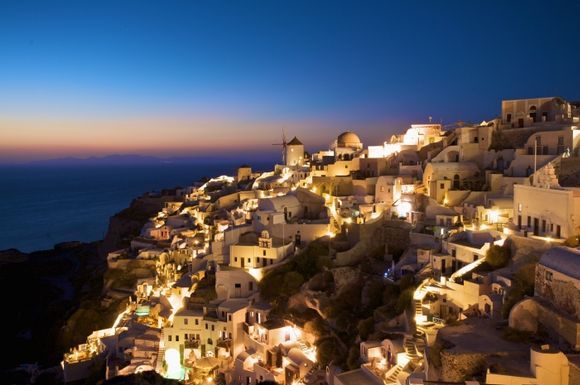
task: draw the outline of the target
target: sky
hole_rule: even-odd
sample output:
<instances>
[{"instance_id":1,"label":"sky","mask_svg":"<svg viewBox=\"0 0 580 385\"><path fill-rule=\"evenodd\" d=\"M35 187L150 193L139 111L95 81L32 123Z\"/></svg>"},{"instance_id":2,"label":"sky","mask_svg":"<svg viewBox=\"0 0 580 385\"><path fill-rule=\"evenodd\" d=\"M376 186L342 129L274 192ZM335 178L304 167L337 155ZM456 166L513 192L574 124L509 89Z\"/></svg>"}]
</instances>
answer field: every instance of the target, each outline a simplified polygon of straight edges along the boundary
<instances>
[{"instance_id":1,"label":"sky","mask_svg":"<svg viewBox=\"0 0 580 385\"><path fill-rule=\"evenodd\" d=\"M310 149L325 147L342 131L355 130L366 144L379 144L412 123L432 121L451 124L457 121L477 122L499 116L501 99L554 96L580 101L579 1L296 1L221 1L217 0L129 1L48 1L4 0L0 2L0 163L70 156L81 157L121 153L167 156L274 152L284 130L288 139L296 135Z\"/></svg>"}]
</instances>

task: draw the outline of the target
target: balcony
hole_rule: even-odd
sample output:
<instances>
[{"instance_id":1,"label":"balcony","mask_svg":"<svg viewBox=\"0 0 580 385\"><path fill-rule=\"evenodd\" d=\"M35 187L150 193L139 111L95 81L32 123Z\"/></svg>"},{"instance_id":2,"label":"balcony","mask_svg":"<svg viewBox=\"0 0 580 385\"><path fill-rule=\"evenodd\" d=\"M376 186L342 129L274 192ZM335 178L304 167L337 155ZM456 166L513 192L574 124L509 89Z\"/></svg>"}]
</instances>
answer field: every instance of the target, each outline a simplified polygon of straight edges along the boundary
<instances>
[{"instance_id":1,"label":"balcony","mask_svg":"<svg viewBox=\"0 0 580 385\"><path fill-rule=\"evenodd\" d=\"M192 349L198 349L200 344L200 341L196 339L191 339L193 340L187 340L184 342L184 346L187 350L187 348Z\"/></svg>"},{"instance_id":2,"label":"balcony","mask_svg":"<svg viewBox=\"0 0 580 385\"><path fill-rule=\"evenodd\" d=\"M230 351L232 343L232 339L230 338L218 338L216 346L219 347L224 348Z\"/></svg>"}]
</instances>

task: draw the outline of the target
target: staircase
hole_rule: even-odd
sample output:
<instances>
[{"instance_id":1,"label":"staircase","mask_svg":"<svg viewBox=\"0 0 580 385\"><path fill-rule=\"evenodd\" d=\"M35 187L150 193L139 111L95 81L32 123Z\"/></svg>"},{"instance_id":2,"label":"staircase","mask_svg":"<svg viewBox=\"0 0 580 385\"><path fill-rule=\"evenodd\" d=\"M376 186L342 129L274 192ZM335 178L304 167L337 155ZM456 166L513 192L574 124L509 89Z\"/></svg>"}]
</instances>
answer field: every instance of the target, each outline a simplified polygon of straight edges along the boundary
<instances>
[{"instance_id":1,"label":"staircase","mask_svg":"<svg viewBox=\"0 0 580 385\"><path fill-rule=\"evenodd\" d=\"M388 384L396 384L397 382L397 378L400 373L403 369L402 366L397 364L398 365L393 366L385 375L385 383Z\"/></svg>"},{"instance_id":2,"label":"staircase","mask_svg":"<svg viewBox=\"0 0 580 385\"><path fill-rule=\"evenodd\" d=\"M413 337L405 337L404 342L404 348L407 355L411 360L417 360L419 357L415 343L415 338Z\"/></svg>"},{"instance_id":3,"label":"staircase","mask_svg":"<svg viewBox=\"0 0 580 385\"><path fill-rule=\"evenodd\" d=\"M162 328L161 333L160 340L158 350L157 358L155 367L155 371L158 373L163 373L163 366L165 351L164 342L163 344L164 338L164 332Z\"/></svg>"},{"instance_id":4,"label":"staircase","mask_svg":"<svg viewBox=\"0 0 580 385\"><path fill-rule=\"evenodd\" d=\"M416 317L422 315L423 311L422 310L422 300L414 300L415 314Z\"/></svg>"},{"instance_id":5,"label":"staircase","mask_svg":"<svg viewBox=\"0 0 580 385\"><path fill-rule=\"evenodd\" d=\"M424 332L420 331L419 331L414 334L415 347L418 355L420 356L424 356L425 349L426 343L426 337Z\"/></svg>"}]
</instances>

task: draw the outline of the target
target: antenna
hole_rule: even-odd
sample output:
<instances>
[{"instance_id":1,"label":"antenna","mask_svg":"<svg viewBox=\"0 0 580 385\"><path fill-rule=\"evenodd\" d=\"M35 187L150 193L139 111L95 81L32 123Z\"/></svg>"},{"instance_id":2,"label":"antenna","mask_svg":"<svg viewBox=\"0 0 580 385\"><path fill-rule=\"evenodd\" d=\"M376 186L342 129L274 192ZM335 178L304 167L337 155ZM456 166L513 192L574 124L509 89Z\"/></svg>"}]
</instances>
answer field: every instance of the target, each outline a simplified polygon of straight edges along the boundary
<instances>
[{"instance_id":1,"label":"antenna","mask_svg":"<svg viewBox=\"0 0 580 385\"><path fill-rule=\"evenodd\" d=\"M282 146L282 160L284 165L286 165L286 151L287 143L284 129L282 129L282 143L276 143L271 145L276 146Z\"/></svg>"}]
</instances>

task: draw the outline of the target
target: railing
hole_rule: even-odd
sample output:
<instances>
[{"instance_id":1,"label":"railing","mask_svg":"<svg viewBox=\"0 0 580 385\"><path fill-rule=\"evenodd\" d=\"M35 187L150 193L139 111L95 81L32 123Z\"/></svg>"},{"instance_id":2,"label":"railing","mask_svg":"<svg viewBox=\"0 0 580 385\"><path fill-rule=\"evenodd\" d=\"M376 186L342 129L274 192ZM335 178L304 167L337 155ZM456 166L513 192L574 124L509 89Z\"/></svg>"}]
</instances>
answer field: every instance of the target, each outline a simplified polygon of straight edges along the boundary
<instances>
[{"instance_id":1,"label":"railing","mask_svg":"<svg viewBox=\"0 0 580 385\"><path fill-rule=\"evenodd\" d=\"M199 348L200 342L200 341L195 339L193 340L186 340L184 344L185 348L195 349Z\"/></svg>"},{"instance_id":2,"label":"railing","mask_svg":"<svg viewBox=\"0 0 580 385\"><path fill-rule=\"evenodd\" d=\"M216 346L220 347L229 348L227 349L231 348L232 342L233 341L229 338L218 338L216 345Z\"/></svg>"}]
</instances>

